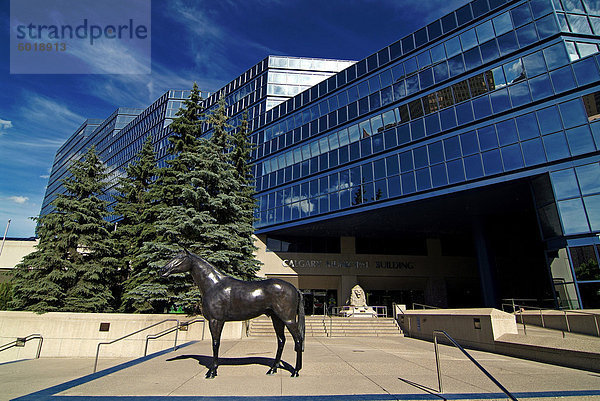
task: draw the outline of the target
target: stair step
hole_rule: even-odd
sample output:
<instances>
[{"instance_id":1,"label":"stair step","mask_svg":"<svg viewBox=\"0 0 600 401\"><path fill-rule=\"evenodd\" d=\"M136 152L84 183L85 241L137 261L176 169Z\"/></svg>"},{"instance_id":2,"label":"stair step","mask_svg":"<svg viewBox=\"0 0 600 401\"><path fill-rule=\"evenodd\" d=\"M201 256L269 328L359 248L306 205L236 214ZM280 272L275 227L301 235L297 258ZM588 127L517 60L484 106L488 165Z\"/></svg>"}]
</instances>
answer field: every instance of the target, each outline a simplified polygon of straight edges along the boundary
<instances>
[{"instance_id":1,"label":"stair step","mask_svg":"<svg viewBox=\"0 0 600 401\"><path fill-rule=\"evenodd\" d=\"M399 336L403 335L393 318L352 318L336 317L332 318L320 316L307 316L305 322L305 332L307 337L344 336ZM261 316L250 321L249 336L254 336L258 337L275 335L271 319L265 316ZM291 337L286 330L286 337Z\"/></svg>"}]
</instances>

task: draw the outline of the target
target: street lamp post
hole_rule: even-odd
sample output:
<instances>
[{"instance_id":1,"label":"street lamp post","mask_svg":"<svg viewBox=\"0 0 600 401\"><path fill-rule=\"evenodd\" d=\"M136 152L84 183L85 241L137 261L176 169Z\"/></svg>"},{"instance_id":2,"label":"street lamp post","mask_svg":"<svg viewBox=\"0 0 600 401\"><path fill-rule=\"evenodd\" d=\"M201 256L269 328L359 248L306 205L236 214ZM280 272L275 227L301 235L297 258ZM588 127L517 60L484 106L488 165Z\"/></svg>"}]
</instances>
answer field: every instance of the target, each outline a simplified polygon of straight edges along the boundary
<instances>
[{"instance_id":1,"label":"street lamp post","mask_svg":"<svg viewBox=\"0 0 600 401\"><path fill-rule=\"evenodd\" d=\"M7 225L5 231L2 242L0 249L0 255L1 255L3 250L6 238L7 233L11 222L11 219L8 219Z\"/></svg>"}]
</instances>

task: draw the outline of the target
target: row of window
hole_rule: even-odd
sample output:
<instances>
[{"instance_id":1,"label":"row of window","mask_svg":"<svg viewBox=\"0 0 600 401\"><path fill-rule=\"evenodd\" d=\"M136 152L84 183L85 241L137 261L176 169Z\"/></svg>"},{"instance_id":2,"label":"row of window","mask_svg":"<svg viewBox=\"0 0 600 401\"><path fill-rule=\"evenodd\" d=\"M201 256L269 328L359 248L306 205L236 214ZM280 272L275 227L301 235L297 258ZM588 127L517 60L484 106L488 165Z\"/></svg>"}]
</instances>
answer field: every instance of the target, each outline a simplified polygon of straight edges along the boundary
<instances>
[{"instance_id":1,"label":"row of window","mask_svg":"<svg viewBox=\"0 0 600 401\"><path fill-rule=\"evenodd\" d=\"M512 32L511 13L507 12L459 35L426 51L351 87L339 94L324 100L312 107L265 130L264 139L260 132L254 142L259 144L325 115L358 99L372 94L380 89L405 78L402 84L395 84L396 97L407 96L477 67L482 64L496 59L501 55L507 54L537 41L538 37L535 27L531 24ZM552 14L536 22L542 39L559 32ZM494 32L500 36L494 40ZM475 46L480 42L482 46ZM381 94L385 99L386 94Z\"/></svg>"},{"instance_id":2,"label":"row of window","mask_svg":"<svg viewBox=\"0 0 600 401\"><path fill-rule=\"evenodd\" d=\"M403 195L509 171L600 149L600 124L592 124L593 135L587 125L576 125L585 123L587 119L580 98L521 116L468 132L407 151L325 176L264 195L259 199L258 226L329 212L364 203Z\"/></svg>"},{"instance_id":3,"label":"row of window","mask_svg":"<svg viewBox=\"0 0 600 401\"><path fill-rule=\"evenodd\" d=\"M283 135L266 142L258 147L256 157L260 158L318 133L357 116L399 100L418 91L420 83L436 79L444 80L449 77L448 64L444 61L432 69L428 69L376 92L358 99L359 95L369 93L372 87L378 88L378 82L390 83L389 79L381 77L386 73L392 76L394 70L384 72L359 85L341 93L337 97L329 99L329 103L323 102L302 113L302 120L314 119L311 123L292 130ZM561 42L538 52L510 62L479 75L472 77L411 102L403 107L423 103L425 112L432 112L481 94L524 79L526 72L531 76L566 65L570 60ZM277 132L282 132L290 128L285 121L277 125ZM341 107L338 111L327 114L328 106L337 106ZM596 44L591 44L585 49L588 53L597 49ZM417 112L416 118L421 117L423 112Z\"/></svg>"},{"instance_id":4,"label":"row of window","mask_svg":"<svg viewBox=\"0 0 600 401\"><path fill-rule=\"evenodd\" d=\"M576 83L569 65L547 74L542 74L526 82L503 88L507 81L502 67L489 71L485 80L483 74L473 77L420 99L411 102L329 135L257 164L255 172L258 176L268 174L314 158L329 154L329 159L336 159L335 163L321 163L323 169L348 161L346 149L331 153L337 148L350 147L350 160L414 141L469 122L497 113L528 103L574 87ZM525 78L525 69L532 74L547 70L540 51L522 59L518 59L504 65L508 77L514 82ZM579 84L584 84L600 79L597 67L592 57L573 64ZM470 101L464 101L474 94L479 94L487 90L486 81L495 86L497 81L501 89ZM568 61L564 48L555 46L545 49L547 55L556 53L555 49L562 49L561 62L557 64L548 64L554 67ZM371 145L365 138L387 129L383 135L378 135ZM408 124L400 125L395 132L389 128L408 120L413 120ZM296 167L299 172L307 169L311 174L315 168L309 167ZM360 147L352 150L353 143L363 139ZM446 107L440 113L432 113L432 109L436 109ZM257 188L266 189L263 183L257 182ZM455 107L447 107L456 101L462 101ZM547 56L548 61L558 59Z\"/></svg>"},{"instance_id":5,"label":"row of window","mask_svg":"<svg viewBox=\"0 0 600 401\"><path fill-rule=\"evenodd\" d=\"M470 30L447 41L433 48L431 54L428 50L417 56L421 64L442 59L441 57L450 57L461 49L470 49L478 43L482 43L492 38L495 34L500 35L533 20L532 16L537 19L552 12L552 6L549 0L533 0L531 4L531 11L528 3L518 6L496 18L485 22ZM407 46L409 42L406 38L397 42L351 67L294 98L271 113L266 113L266 124L285 114L308 103L365 74L402 55L402 42ZM539 20L538 30L542 38L557 31L556 23L554 17L550 16L543 21ZM519 39L530 44L535 34L535 28L531 23L529 28L518 31ZM418 63L414 57L407 61L407 71L411 71ZM500 41L501 47L506 42L516 42L516 40L507 37ZM444 18L448 21L454 18L451 14ZM489 45L484 50L484 61L486 57ZM405 53L413 50L406 47ZM493 9L502 4L497 3ZM467 5L462 9L471 7ZM512 32L513 38L516 33ZM455 25L452 30L458 27Z\"/></svg>"}]
</instances>

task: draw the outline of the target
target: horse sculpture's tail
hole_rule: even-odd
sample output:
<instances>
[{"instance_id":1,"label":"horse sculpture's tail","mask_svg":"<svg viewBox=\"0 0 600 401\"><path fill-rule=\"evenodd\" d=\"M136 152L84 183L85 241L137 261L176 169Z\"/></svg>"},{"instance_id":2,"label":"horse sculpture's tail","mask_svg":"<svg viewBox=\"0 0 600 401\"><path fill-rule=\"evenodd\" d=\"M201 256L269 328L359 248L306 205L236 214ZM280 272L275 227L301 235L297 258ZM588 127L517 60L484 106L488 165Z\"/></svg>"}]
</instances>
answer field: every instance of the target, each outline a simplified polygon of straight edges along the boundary
<instances>
[{"instance_id":1,"label":"horse sculpture's tail","mask_svg":"<svg viewBox=\"0 0 600 401\"><path fill-rule=\"evenodd\" d=\"M298 328L300 332L301 336L302 347L302 351L304 351L305 335L305 315L303 295L301 291L299 289L298 291Z\"/></svg>"}]
</instances>

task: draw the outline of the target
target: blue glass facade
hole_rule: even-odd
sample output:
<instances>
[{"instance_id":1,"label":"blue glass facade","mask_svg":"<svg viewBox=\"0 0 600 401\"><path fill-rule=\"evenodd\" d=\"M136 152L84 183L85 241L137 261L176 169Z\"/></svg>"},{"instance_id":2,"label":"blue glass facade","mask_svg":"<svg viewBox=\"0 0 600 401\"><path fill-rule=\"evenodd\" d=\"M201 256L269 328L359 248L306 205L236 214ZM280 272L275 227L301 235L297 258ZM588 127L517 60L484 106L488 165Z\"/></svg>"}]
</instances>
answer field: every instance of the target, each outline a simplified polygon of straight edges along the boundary
<instances>
[{"instance_id":1,"label":"blue glass facade","mask_svg":"<svg viewBox=\"0 0 600 401\"><path fill-rule=\"evenodd\" d=\"M540 215L540 226L554 228L541 230L548 250L567 246L570 238L585 239L590 247L598 243L600 198L597 184L599 164L600 136L596 99L600 90L600 57L598 53L600 12L596 1L482 1L475 1L372 55L279 106L279 118L268 119L253 133L256 184L259 202L256 225L258 234L274 233L381 208L421 201L505 182L543 175L549 176L553 191L551 201L542 207L557 209L555 214ZM582 300L577 285L574 291L563 292L562 285L553 276L558 303L585 307L598 306L600 300L597 295ZM575 273L567 283L579 283Z\"/></svg>"}]
</instances>

